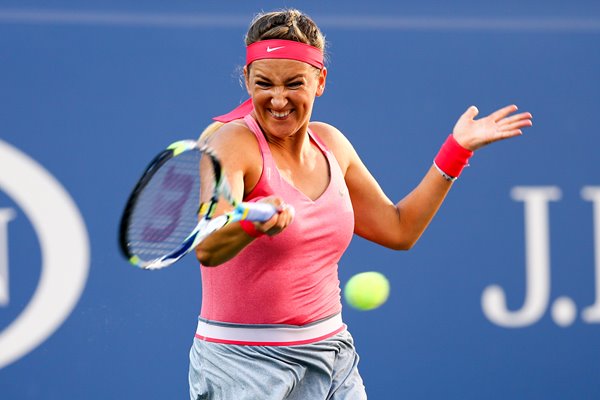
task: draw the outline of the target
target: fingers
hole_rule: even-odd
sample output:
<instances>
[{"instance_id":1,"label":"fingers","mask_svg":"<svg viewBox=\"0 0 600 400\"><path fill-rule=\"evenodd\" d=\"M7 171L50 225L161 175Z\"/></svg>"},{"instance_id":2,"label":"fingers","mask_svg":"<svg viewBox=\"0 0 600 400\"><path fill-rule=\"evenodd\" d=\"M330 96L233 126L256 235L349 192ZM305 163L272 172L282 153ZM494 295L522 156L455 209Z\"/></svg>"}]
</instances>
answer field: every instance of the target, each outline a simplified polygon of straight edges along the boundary
<instances>
[{"instance_id":1,"label":"fingers","mask_svg":"<svg viewBox=\"0 0 600 400\"><path fill-rule=\"evenodd\" d=\"M499 137L498 140L503 139L507 139L516 136L522 135L522 131L519 129L514 129L516 130L503 131Z\"/></svg>"},{"instance_id":2,"label":"fingers","mask_svg":"<svg viewBox=\"0 0 600 400\"><path fill-rule=\"evenodd\" d=\"M274 215L268 222L264 224L266 228L264 232L268 235L271 236L275 235L279 233L289 226L293 222L294 214L293 207L284 207L281 211Z\"/></svg>"},{"instance_id":3,"label":"fingers","mask_svg":"<svg viewBox=\"0 0 600 400\"><path fill-rule=\"evenodd\" d=\"M262 223L257 223L257 229L260 231L265 233L270 236L275 235L279 233L292 223L295 215L295 211L294 207L285 203L282 198L275 196L270 196L259 200L262 202L266 202L271 204L279 211L271 218L269 220Z\"/></svg>"},{"instance_id":4,"label":"fingers","mask_svg":"<svg viewBox=\"0 0 600 400\"><path fill-rule=\"evenodd\" d=\"M513 113L518 110L517 106L513 104L502 108L496 111L489 115L490 118L495 122L497 122L505 118L509 115Z\"/></svg>"},{"instance_id":5,"label":"fingers","mask_svg":"<svg viewBox=\"0 0 600 400\"><path fill-rule=\"evenodd\" d=\"M522 121L529 120L529 122L531 122L532 116L532 114L528 112L523 112L525 113L516 114L505 118L499 121L498 120L499 125L504 125L511 124L518 121Z\"/></svg>"},{"instance_id":6,"label":"fingers","mask_svg":"<svg viewBox=\"0 0 600 400\"><path fill-rule=\"evenodd\" d=\"M295 208L291 205L289 204L285 204L283 208L285 210L291 215L292 221L295 216Z\"/></svg>"},{"instance_id":7,"label":"fingers","mask_svg":"<svg viewBox=\"0 0 600 400\"><path fill-rule=\"evenodd\" d=\"M455 140L463 147L469 150L476 150L493 142L522 134L521 129L532 126L532 115L528 112L524 112L512 115L517 111L518 107L513 104L499 109L483 118L474 119L478 112L476 106L471 106L459 119L454 128L453 132Z\"/></svg>"},{"instance_id":8,"label":"fingers","mask_svg":"<svg viewBox=\"0 0 600 400\"><path fill-rule=\"evenodd\" d=\"M532 116L529 112L525 112L504 118L497 123L497 128L500 133L504 136L508 134L514 136L522 134L521 128L529 127L532 126Z\"/></svg>"},{"instance_id":9,"label":"fingers","mask_svg":"<svg viewBox=\"0 0 600 400\"><path fill-rule=\"evenodd\" d=\"M513 122L500 125L499 124L499 129L503 131L508 131L532 126L532 121L529 119L523 119L521 120L517 120Z\"/></svg>"},{"instance_id":10,"label":"fingers","mask_svg":"<svg viewBox=\"0 0 600 400\"><path fill-rule=\"evenodd\" d=\"M476 106L470 106L463 114L460 118L463 119L472 120L478 115L479 111Z\"/></svg>"}]
</instances>

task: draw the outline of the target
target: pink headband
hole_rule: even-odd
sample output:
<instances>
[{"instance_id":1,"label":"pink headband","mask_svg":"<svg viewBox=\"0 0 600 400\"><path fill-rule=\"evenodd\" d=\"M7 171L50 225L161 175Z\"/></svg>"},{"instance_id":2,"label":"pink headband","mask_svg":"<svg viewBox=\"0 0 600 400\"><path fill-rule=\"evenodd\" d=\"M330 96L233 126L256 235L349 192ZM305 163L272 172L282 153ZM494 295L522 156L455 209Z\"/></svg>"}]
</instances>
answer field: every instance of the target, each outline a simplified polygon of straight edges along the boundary
<instances>
[{"instance_id":1,"label":"pink headband","mask_svg":"<svg viewBox=\"0 0 600 400\"><path fill-rule=\"evenodd\" d=\"M307 44L295 41L274 39L261 41L250 44L246 49L246 66L250 65L253 61L264 59L288 59L301 61L320 69L324 67L323 54L321 50ZM238 107L226 114L212 118L221 122L227 122L241 118L252 112L253 108L252 99L248 99Z\"/></svg>"},{"instance_id":2,"label":"pink headband","mask_svg":"<svg viewBox=\"0 0 600 400\"><path fill-rule=\"evenodd\" d=\"M254 61L262 59L288 59L300 61L307 63L319 69L323 68L324 64L323 59L323 54L321 50L317 48L307 44L295 41L285 40L265 40L250 44L246 50L246 64L247 66Z\"/></svg>"}]
</instances>

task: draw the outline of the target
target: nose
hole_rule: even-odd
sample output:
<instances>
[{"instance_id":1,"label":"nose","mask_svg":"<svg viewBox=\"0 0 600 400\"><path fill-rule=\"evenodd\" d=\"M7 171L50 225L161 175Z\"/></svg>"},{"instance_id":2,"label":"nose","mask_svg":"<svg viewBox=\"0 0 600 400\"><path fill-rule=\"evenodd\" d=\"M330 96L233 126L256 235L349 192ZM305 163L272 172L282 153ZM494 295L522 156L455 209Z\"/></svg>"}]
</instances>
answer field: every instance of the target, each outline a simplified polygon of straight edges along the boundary
<instances>
[{"instance_id":1,"label":"nose","mask_svg":"<svg viewBox=\"0 0 600 400\"><path fill-rule=\"evenodd\" d=\"M285 89L281 88L274 88L273 93L271 99L272 108L276 110L280 110L284 108L287 104L288 100L287 99L287 95Z\"/></svg>"}]
</instances>

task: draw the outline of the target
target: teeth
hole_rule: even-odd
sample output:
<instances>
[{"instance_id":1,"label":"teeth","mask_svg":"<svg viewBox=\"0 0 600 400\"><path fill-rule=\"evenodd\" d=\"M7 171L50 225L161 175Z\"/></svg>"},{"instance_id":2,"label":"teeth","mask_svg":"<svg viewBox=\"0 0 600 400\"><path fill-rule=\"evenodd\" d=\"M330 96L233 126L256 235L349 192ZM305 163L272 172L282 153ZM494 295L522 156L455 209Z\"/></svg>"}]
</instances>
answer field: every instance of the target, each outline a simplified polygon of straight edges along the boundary
<instances>
[{"instance_id":1,"label":"teeth","mask_svg":"<svg viewBox=\"0 0 600 400\"><path fill-rule=\"evenodd\" d=\"M290 114L290 111L280 112L278 112L271 110L271 113L274 117L279 118L283 118Z\"/></svg>"}]
</instances>

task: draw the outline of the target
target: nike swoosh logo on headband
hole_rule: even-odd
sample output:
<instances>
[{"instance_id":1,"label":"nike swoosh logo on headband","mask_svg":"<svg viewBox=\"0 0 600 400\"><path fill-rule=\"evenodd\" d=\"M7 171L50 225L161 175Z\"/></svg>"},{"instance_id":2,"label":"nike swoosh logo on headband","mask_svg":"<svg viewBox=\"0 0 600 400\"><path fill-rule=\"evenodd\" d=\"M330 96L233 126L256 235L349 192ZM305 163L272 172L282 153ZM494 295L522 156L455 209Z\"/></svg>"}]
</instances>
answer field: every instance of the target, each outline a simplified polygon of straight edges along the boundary
<instances>
[{"instance_id":1,"label":"nike swoosh logo on headband","mask_svg":"<svg viewBox=\"0 0 600 400\"><path fill-rule=\"evenodd\" d=\"M267 47L266 51L269 53L283 48L286 46L279 46L281 47L277 47L271 48L272 47Z\"/></svg>"}]
</instances>

